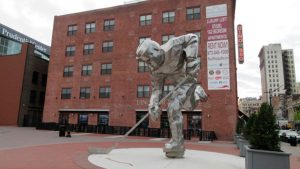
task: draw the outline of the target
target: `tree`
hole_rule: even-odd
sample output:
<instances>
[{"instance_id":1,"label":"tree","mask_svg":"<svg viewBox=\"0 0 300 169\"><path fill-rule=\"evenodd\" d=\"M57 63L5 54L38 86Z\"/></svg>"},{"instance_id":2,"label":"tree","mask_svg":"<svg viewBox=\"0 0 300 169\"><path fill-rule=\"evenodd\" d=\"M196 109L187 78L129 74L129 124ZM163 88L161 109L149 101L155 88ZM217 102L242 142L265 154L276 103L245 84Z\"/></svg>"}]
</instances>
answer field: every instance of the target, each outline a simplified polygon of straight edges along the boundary
<instances>
[{"instance_id":1,"label":"tree","mask_svg":"<svg viewBox=\"0 0 300 169\"><path fill-rule=\"evenodd\" d=\"M295 115L294 120L296 121L300 121L300 112L296 112Z\"/></svg>"},{"instance_id":2,"label":"tree","mask_svg":"<svg viewBox=\"0 0 300 169\"><path fill-rule=\"evenodd\" d=\"M241 134L243 130L244 126L244 120L242 118L238 118L236 128L236 132L237 134Z\"/></svg>"},{"instance_id":3,"label":"tree","mask_svg":"<svg viewBox=\"0 0 300 169\"><path fill-rule=\"evenodd\" d=\"M257 117L256 113L252 113L249 117L249 118L246 123L243 131L243 136L248 140L250 136L253 131L252 132L254 124Z\"/></svg>"},{"instance_id":4,"label":"tree","mask_svg":"<svg viewBox=\"0 0 300 169\"><path fill-rule=\"evenodd\" d=\"M281 151L280 148L280 140L278 135L278 131L276 129L276 119L274 114L273 113L273 108L267 103L263 103L260 108L259 112L255 120L254 121L249 138L249 141L252 149L256 149L274 151Z\"/></svg>"}]
</instances>

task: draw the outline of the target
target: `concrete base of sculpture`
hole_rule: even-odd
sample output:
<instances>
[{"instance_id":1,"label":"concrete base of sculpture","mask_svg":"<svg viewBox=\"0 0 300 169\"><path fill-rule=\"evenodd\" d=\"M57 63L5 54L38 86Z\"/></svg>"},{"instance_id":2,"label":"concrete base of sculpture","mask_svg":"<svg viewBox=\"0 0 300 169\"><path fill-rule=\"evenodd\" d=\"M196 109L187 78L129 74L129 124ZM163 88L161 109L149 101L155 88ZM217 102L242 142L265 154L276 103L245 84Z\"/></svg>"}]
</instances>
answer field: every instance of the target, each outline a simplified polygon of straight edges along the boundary
<instances>
[{"instance_id":1,"label":"concrete base of sculpture","mask_svg":"<svg viewBox=\"0 0 300 169\"><path fill-rule=\"evenodd\" d=\"M183 158L185 150L185 148L170 149L164 148L163 151L165 153L166 157L171 158Z\"/></svg>"},{"instance_id":2,"label":"concrete base of sculpture","mask_svg":"<svg viewBox=\"0 0 300 169\"><path fill-rule=\"evenodd\" d=\"M245 162L244 158L236 156L218 153L201 151L193 150L186 150L183 158L178 158L174 159L165 157L161 148L131 148L125 149L115 149L108 154L95 154L88 157L89 162L99 167L109 169L154 169L180 169L184 168L193 169L245 169Z\"/></svg>"}]
</instances>

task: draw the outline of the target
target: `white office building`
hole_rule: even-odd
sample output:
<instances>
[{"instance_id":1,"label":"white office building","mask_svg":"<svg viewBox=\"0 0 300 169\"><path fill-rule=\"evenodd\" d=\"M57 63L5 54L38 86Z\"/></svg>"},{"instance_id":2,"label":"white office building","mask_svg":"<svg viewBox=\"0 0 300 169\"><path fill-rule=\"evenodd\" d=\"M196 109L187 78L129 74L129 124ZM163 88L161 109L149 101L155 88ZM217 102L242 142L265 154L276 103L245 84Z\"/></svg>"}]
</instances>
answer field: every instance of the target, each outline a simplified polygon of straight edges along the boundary
<instances>
[{"instance_id":1,"label":"white office building","mask_svg":"<svg viewBox=\"0 0 300 169\"><path fill-rule=\"evenodd\" d=\"M284 50L281 48L281 44L271 44L262 47L259 54L260 62L261 83L262 87L262 102L270 102L272 96L277 96L281 94L288 94L286 95L296 94L296 85L294 61L293 51L292 49Z\"/></svg>"}]
</instances>

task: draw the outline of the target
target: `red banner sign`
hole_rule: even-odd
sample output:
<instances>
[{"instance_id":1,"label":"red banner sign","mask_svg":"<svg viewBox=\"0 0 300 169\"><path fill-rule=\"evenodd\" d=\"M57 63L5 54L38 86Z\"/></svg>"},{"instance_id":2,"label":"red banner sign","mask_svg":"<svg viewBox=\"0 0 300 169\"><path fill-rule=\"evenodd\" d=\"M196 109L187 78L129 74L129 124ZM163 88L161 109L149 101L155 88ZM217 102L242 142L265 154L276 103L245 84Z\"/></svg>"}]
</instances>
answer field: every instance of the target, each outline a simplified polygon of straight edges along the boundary
<instances>
[{"instance_id":1,"label":"red banner sign","mask_svg":"<svg viewBox=\"0 0 300 169\"><path fill-rule=\"evenodd\" d=\"M238 24L240 25L237 25L237 30L238 46L238 53L239 63L242 64L244 63L244 55L243 40L242 25Z\"/></svg>"}]
</instances>

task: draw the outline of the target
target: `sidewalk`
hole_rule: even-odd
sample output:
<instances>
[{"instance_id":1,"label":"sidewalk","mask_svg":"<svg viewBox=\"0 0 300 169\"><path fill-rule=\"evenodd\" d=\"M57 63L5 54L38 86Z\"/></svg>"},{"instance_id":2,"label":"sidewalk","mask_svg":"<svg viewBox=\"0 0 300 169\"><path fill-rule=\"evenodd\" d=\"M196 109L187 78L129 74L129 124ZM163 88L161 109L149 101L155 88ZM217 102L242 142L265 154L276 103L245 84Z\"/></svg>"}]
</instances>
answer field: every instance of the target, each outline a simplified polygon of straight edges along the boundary
<instances>
[{"instance_id":1,"label":"sidewalk","mask_svg":"<svg viewBox=\"0 0 300 169\"><path fill-rule=\"evenodd\" d=\"M58 132L52 131L35 130L34 128L1 127L0 127L0 168L7 169L80 169L84 168L89 169L100 169L90 163L89 164L87 151L88 147L101 147L103 148L112 146L116 139L116 135L103 135L83 133L72 133L72 138L58 137ZM211 143L200 143L194 140L185 142L186 148L192 150L197 150L222 153L238 156L239 151L233 143L227 142L215 141ZM130 137L120 144L118 148L162 148L167 140L167 139L144 137ZM300 169L300 156L291 156L291 169Z\"/></svg>"}]
</instances>

